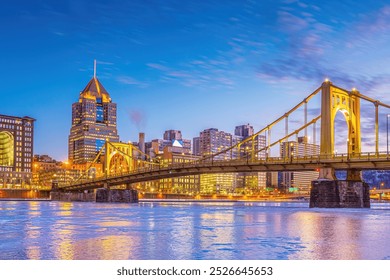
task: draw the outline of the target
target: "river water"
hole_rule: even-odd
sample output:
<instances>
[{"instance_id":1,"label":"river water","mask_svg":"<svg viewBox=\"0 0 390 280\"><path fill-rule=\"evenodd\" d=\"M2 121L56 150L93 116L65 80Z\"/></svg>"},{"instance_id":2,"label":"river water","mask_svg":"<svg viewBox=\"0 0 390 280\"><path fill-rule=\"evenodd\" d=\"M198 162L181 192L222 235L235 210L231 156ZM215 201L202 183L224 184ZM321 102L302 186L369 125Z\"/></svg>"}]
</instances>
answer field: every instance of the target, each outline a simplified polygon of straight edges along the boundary
<instances>
[{"instance_id":1,"label":"river water","mask_svg":"<svg viewBox=\"0 0 390 280\"><path fill-rule=\"evenodd\" d=\"M390 204L372 204L371 209L309 209L307 203L214 202L142 202L138 204L117 204L40 201L0 201L0 260L49 259L81 259L85 260L148 259L160 260L167 259L244 259L267 259L272 260L289 259L320 260L331 259L357 259L370 260L390 259Z\"/></svg>"}]
</instances>

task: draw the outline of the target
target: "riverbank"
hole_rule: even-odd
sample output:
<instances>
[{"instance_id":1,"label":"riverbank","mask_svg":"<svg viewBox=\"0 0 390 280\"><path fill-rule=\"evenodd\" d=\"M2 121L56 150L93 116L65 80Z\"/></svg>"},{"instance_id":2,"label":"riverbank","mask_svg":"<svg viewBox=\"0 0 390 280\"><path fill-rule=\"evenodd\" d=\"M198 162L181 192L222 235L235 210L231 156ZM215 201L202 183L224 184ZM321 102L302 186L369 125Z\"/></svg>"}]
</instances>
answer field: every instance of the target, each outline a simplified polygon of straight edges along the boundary
<instances>
[{"instance_id":1,"label":"riverbank","mask_svg":"<svg viewBox=\"0 0 390 280\"><path fill-rule=\"evenodd\" d=\"M49 198L0 198L0 201L51 201L51 199Z\"/></svg>"},{"instance_id":2,"label":"riverbank","mask_svg":"<svg viewBox=\"0 0 390 280\"><path fill-rule=\"evenodd\" d=\"M33 190L23 189L0 189L0 200L50 200L50 191Z\"/></svg>"},{"instance_id":3,"label":"riverbank","mask_svg":"<svg viewBox=\"0 0 390 280\"><path fill-rule=\"evenodd\" d=\"M284 196L272 196L268 197L262 196L239 196L207 195L201 196L175 195L171 194L163 195L162 194L152 195L139 195L139 202L297 202L302 203L309 202L309 197L301 196L292 197ZM7 201L51 201L50 196L50 191L27 190L7 189L0 189L0 201L6 200ZM371 199L371 202L380 203L389 203L390 200L381 200Z\"/></svg>"}]
</instances>

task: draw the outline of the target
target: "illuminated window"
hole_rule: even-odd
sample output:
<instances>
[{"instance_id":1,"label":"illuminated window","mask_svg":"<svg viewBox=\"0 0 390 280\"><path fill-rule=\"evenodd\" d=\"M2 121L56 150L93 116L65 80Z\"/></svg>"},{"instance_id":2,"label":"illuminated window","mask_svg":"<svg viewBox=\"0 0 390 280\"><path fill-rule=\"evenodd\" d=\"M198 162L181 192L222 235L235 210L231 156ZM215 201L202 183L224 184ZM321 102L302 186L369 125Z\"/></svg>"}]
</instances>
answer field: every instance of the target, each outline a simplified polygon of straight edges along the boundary
<instances>
[{"instance_id":1,"label":"illuminated window","mask_svg":"<svg viewBox=\"0 0 390 280\"><path fill-rule=\"evenodd\" d=\"M11 133L4 131L5 132L0 132L0 165L5 166L12 166L14 162L14 139Z\"/></svg>"},{"instance_id":2,"label":"illuminated window","mask_svg":"<svg viewBox=\"0 0 390 280\"><path fill-rule=\"evenodd\" d=\"M104 145L105 141L106 140L96 139L96 151L100 151Z\"/></svg>"},{"instance_id":3,"label":"illuminated window","mask_svg":"<svg viewBox=\"0 0 390 280\"><path fill-rule=\"evenodd\" d=\"M96 110L96 122L102 123L104 122L103 107L102 105L97 105Z\"/></svg>"}]
</instances>

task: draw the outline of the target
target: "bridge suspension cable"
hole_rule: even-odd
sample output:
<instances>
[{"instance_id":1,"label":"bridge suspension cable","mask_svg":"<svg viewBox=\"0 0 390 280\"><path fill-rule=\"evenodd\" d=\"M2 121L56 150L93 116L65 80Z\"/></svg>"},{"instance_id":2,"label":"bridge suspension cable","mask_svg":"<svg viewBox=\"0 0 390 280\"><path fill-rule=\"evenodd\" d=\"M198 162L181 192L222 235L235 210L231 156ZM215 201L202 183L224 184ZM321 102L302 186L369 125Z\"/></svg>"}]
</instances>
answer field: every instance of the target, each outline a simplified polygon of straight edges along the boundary
<instances>
[{"instance_id":1,"label":"bridge suspension cable","mask_svg":"<svg viewBox=\"0 0 390 280\"><path fill-rule=\"evenodd\" d=\"M194 161L203 161L207 160L212 159L220 155L225 154L230 151L232 156L233 149L237 148L239 149L244 144L252 141L252 148L251 150L252 154L253 159L256 152L255 151L255 139L261 134L267 131L268 133L268 138L270 142L271 131L272 127L279 123L284 119L288 120L289 116L303 105L305 106L305 123L304 127L307 128L308 125L314 122L310 122L307 126L307 102L311 99L321 91L321 87L319 87L310 94L294 107L262 129L248 137L237 143L231 146L216 153L202 157L202 158ZM286 121L286 134L288 134L288 125ZM289 137L284 137L285 140L292 136L285 135ZM272 145L267 145L268 148L272 147ZM296 133L292 133L293 136ZM278 144L281 141L277 141ZM307 134L307 131L304 132Z\"/></svg>"},{"instance_id":2,"label":"bridge suspension cable","mask_svg":"<svg viewBox=\"0 0 390 280\"><path fill-rule=\"evenodd\" d=\"M134 160L140 160L139 158L135 157L132 155L127 154L122 151L112 143L111 142L107 142L110 146L114 148L115 150L116 151L124 156ZM151 161L149 161L141 160L144 162L150 164L159 164L152 161L153 159L147 154L143 152L138 148L136 146L132 145L132 148L142 155L143 155Z\"/></svg>"},{"instance_id":3,"label":"bridge suspension cable","mask_svg":"<svg viewBox=\"0 0 390 280\"><path fill-rule=\"evenodd\" d=\"M321 115L320 115L316 117L309 122L302 126L298 129L283 137L275 141L271 144L265 147L259 149L254 152L256 154L263 151L268 149L273 146L279 143L284 141L284 140L289 138L294 135L299 135L297 134L303 130L306 130L308 126L317 122L321 117Z\"/></svg>"},{"instance_id":4,"label":"bridge suspension cable","mask_svg":"<svg viewBox=\"0 0 390 280\"><path fill-rule=\"evenodd\" d=\"M207 155L195 161L183 163L171 163L162 165L153 161L152 157L129 143L131 149L126 149L125 143L116 146L115 143L107 142L80 177L75 181L63 188L80 190L100 186L104 183L114 185L173 177L207 173L232 172L254 172L312 170L320 168L343 169L351 172L351 178L356 178L355 169L379 168L390 168L389 153L378 153L379 133L379 106L390 109L390 105L384 103L366 96L354 89L350 91L343 89L325 81L322 85L287 112L257 132L239 142L213 154ZM271 158L270 148L296 135L298 141L298 135L303 131L306 138L309 125L313 126L313 143L316 144L316 123L321 118L320 146L321 150L320 155L306 154L306 145L304 154L293 154L290 149L291 161L289 156ZM375 122L376 154L373 156L368 153L361 153L360 146L360 98L375 105ZM76 184L80 179L84 177L103 154L105 148L110 157L105 158L105 171L111 165L110 159L116 157L116 153L131 160L144 163L133 163L128 171L111 174L98 178L91 178ZM343 111L344 117L350 115L349 124L352 128L348 133L348 151L346 155L340 154L334 154L334 116L339 111ZM308 122L308 102L321 91L321 114ZM303 106L304 112L304 124L293 131L289 132L289 126L290 115ZM271 129L281 121L285 120L285 134L276 141L271 141ZM262 133L267 134L266 145L260 143L260 137ZM116 167L123 162L123 158L113 161ZM265 158L260 153L264 151L268 151ZM325 152L322 152L322 143L325 143ZM217 156L225 154L225 158ZM324 126L328 129L323 133ZM323 176L330 174L323 172ZM323 135L327 136L324 142ZM247 162L240 160L246 158ZM203 162L210 159L211 161Z\"/></svg>"},{"instance_id":5,"label":"bridge suspension cable","mask_svg":"<svg viewBox=\"0 0 390 280\"><path fill-rule=\"evenodd\" d=\"M151 157L147 154L143 152L138 148L136 146L132 145L132 149L136 150L139 154L145 156L150 161L143 160L128 154L122 151L112 143L110 141L106 141L106 144L107 144L111 147L118 153L125 157L127 157L131 159L131 160L135 160L139 161L140 160L145 163L151 165L159 165L159 163L153 162ZM88 163L88 165L86 169L82 172L81 172L80 176L75 179L70 183L76 183L82 179L87 177L87 175L90 170L93 166L98 161L105 151L106 147L104 144L97 154L92 162Z\"/></svg>"},{"instance_id":6,"label":"bridge suspension cable","mask_svg":"<svg viewBox=\"0 0 390 280\"><path fill-rule=\"evenodd\" d=\"M351 90L353 91L349 91L350 94L357 97L367 101L371 103L375 106L375 151L377 155L379 152L379 106L381 106L385 108L390 109L390 105L384 103L378 100L374 99L362 94L358 91L355 89ZM342 89L336 86L334 86L335 88L340 89Z\"/></svg>"},{"instance_id":7,"label":"bridge suspension cable","mask_svg":"<svg viewBox=\"0 0 390 280\"><path fill-rule=\"evenodd\" d=\"M104 144L103 146L98 153L93 161L89 163L87 167L84 172L81 172L80 176L76 179L71 182L72 183L76 183L84 177L86 177L86 173L87 175L89 171L92 167L94 163L95 164L102 154L102 153L104 149Z\"/></svg>"}]
</instances>

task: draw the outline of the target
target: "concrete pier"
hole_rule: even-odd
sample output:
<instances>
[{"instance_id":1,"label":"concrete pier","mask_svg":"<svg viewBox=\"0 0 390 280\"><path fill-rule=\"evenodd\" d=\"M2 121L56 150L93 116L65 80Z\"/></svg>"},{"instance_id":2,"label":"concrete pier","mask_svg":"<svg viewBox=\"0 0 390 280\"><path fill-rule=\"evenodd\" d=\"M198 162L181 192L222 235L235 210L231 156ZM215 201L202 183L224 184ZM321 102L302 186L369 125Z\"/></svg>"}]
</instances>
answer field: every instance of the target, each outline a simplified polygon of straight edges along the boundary
<instances>
[{"instance_id":1,"label":"concrete pier","mask_svg":"<svg viewBox=\"0 0 390 280\"><path fill-rule=\"evenodd\" d=\"M121 190L123 189L114 189L100 188L95 190L80 192L64 192L59 190L51 191L50 196L51 200L60 201L71 201L94 202L105 202L114 203L118 202L125 203L138 203L138 194L137 190L127 189Z\"/></svg>"},{"instance_id":2,"label":"concrete pier","mask_svg":"<svg viewBox=\"0 0 390 280\"><path fill-rule=\"evenodd\" d=\"M65 201L69 202L71 201L90 202L95 202L96 200L96 193L92 190L93 191L83 192L65 192L57 190L55 191L50 192L50 199L54 201Z\"/></svg>"},{"instance_id":3,"label":"concrete pier","mask_svg":"<svg viewBox=\"0 0 390 280\"><path fill-rule=\"evenodd\" d=\"M96 202L113 202L134 203L138 203L138 194L137 190L130 189L122 190L114 190L103 188L96 190Z\"/></svg>"},{"instance_id":4,"label":"concrete pier","mask_svg":"<svg viewBox=\"0 0 390 280\"><path fill-rule=\"evenodd\" d=\"M319 180L312 181L312 186L310 196L310 209L315 207L320 208L370 208L369 185L361 181L341 180L331 180L321 179Z\"/></svg>"}]
</instances>

